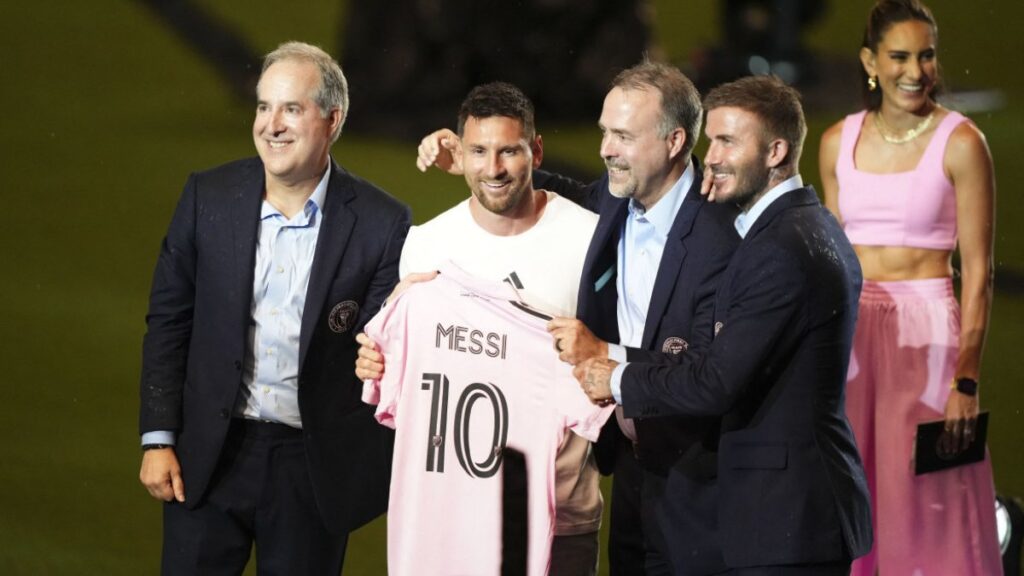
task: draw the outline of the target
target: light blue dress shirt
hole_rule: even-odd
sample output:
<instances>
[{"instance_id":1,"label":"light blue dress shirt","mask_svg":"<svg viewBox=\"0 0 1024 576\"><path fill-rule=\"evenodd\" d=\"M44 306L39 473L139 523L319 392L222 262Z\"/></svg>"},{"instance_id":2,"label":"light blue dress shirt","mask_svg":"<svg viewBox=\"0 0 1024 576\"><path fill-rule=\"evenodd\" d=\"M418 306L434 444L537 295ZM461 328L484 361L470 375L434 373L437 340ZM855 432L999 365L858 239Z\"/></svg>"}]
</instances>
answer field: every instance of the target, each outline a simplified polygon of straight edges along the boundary
<instances>
[{"instance_id":1,"label":"light blue dress shirt","mask_svg":"<svg viewBox=\"0 0 1024 576\"><path fill-rule=\"evenodd\" d=\"M760 215L777 199L787 192L803 187L802 179L799 173L775 186L762 196L749 210L738 215L733 223L740 237L744 238ZM611 354L611 346L609 346L609 357L619 363L612 372L610 383L611 390L616 403L621 404L622 400L621 391L621 383L622 375L627 365L624 353L621 360Z\"/></svg>"},{"instance_id":2,"label":"light blue dress shirt","mask_svg":"<svg viewBox=\"0 0 1024 576\"><path fill-rule=\"evenodd\" d=\"M662 198L648 210L634 200L629 201L627 216L617 249L617 318L620 341L619 345L609 343L609 358L623 364L627 361L626 347L637 347L641 345L649 305L662 256L671 228L695 178L695 168L691 160L678 180ZM613 378L613 395L616 382Z\"/></svg>"},{"instance_id":3,"label":"light blue dress shirt","mask_svg":"<svg viewBox=\"0 0 1024 576\"><path fill-rule=\"evenodd\" d=\"M672 226L694 178L694 170L692 162L673 186L654 206L647 210L636 200L629 200L628 213L617 249L617 266L619 273L616 280L616 287L620 296L617 300L617 319L621 346L617 346L624 357L625 351L622 346L637 347L641 344L647 313L663 252Z\"/></svg>"},{"instance_id":4,"label":"light blue dress shirt","mask_svg":"<svg viewBox=\"0 0 1024 576\"><path fill-rule=\"evenodd\" d=\"M305 301L330 173L330 165L300 212L288 219L267 200L262 202L256 250L252 306L242 380L244 386L235 406L235 416L258 420L277 422L297 428L302 426L298 405L299 342ZM142 444L175 444L175 434L171 431L153 431L142 435Z\"/></svg>"}]
</instances>

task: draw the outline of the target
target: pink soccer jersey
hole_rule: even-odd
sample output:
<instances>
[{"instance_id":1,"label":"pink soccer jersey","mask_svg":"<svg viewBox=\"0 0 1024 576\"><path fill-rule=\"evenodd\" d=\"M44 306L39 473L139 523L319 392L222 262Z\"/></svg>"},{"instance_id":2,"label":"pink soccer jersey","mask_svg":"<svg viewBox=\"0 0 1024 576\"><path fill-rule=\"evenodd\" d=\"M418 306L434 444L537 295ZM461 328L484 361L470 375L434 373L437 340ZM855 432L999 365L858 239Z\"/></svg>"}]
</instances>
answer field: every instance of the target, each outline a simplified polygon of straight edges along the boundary
<instances>
[{"instance_id":1,"label":"pink soccer jersey","mask_svg":"<svg viewBox=\"0 0 1024 576\"><path fill-rule=\"evenodd\" d=\"M524 454L527 469L528 575L547 575L555 515L555 455L569 429L593 441L613 409L594 406L580 390L569 365L559 361L546 328L546 318L518 304L513 287L472 278L449 262L436 280L414 285L367 323L366 332L380 347L387 362L382 380L364 384L363 401L377 405L376 418L383 424L397 429L388 518L388 562L390 575L499 575L502 562L502 459L505 447Z\"/></svg>"}]
</instances>

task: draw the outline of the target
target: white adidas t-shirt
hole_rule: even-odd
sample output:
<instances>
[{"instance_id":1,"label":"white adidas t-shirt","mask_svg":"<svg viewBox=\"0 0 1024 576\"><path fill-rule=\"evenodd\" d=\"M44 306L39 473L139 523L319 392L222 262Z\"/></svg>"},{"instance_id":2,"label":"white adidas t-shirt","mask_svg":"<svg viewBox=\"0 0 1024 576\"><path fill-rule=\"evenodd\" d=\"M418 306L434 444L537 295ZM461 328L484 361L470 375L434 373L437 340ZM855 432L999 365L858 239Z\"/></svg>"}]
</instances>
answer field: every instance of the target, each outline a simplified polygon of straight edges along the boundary
<instances>
[{"instance_id":1,"label":"white adidas t-shirt","mask_svg":"<svg viewBox=\"0 0 1024 576\"><path fill-rule=\"evenodd\" d=\"M551 192L547 192L547 202L540 220L527 231L513 236L499 236L491 234L479 226L472 217L467 199L422 225L410 228L400 261L400 278L412 272L424 272L436 270L440 263L450 260L474 277L501 282L514 274L519 280L517 288L523 301L548 314L567 317L575 317L579 284L586 253L598 219L596 215Z\"/></svg>"}]
</instances>

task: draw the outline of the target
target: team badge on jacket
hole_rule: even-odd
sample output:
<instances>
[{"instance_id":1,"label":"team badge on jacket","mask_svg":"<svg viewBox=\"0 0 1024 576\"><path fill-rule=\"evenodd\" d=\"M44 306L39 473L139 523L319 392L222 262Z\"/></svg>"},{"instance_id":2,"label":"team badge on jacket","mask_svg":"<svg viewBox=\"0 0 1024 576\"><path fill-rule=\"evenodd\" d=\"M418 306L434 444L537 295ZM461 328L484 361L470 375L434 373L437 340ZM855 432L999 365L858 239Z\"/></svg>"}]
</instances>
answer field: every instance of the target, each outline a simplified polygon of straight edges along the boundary
<instances>
[{"instance_id":1,"label":"team badge on jacket","mask_svg":"<svg viewBox=\"0 0 1024 576\"><path fill-rule=\"evenodd\" d=\"M677 337L669 337L663 342L662 353L670 353L674 355L677 355L688 349L688 343L683 338Z\"/></svg>"},{"instance_id":2,"label":"team badge on jacket","mask_svg":"<svg viewBox=\"0 0 1024 576\"><path fill-rule=\"evenodd\" d=\"M331 330L336 333L344 333L353 327L358 316L359 305L354 301L350 300L346 300L334 306L328 317L328 323Z\"/></svg>"}]
</instances>

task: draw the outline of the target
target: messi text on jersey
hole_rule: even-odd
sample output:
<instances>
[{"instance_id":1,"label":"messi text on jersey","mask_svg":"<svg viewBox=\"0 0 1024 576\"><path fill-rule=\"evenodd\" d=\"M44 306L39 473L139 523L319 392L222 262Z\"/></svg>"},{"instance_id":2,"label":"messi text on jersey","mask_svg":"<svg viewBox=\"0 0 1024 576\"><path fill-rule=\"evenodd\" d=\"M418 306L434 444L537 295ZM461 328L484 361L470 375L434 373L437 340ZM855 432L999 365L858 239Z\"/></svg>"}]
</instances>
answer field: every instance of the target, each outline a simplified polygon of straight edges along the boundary
<instances>
[{"instance_id":1,"label":"messi text on jersey","mask_svg":"<svg viewBox=\"0 0 1024 576\"><path fill-rule=\"evenodd\" d=\"M488 357L506 359L507 334L488 332L462 326L455 325L443 326L438 322L436 329L435 346L440 349L445 347L450 350L477 355L484 354Z\"/></svg>"}]
</instances>

